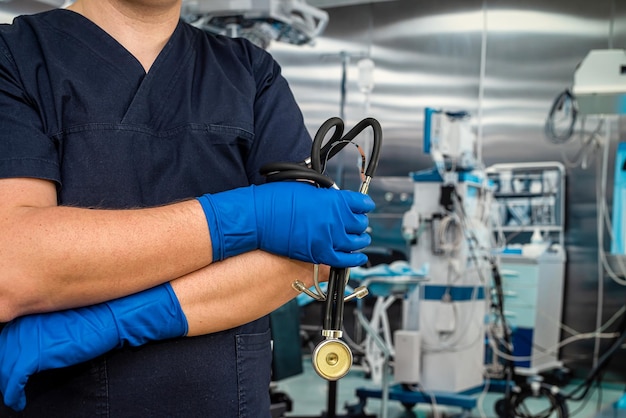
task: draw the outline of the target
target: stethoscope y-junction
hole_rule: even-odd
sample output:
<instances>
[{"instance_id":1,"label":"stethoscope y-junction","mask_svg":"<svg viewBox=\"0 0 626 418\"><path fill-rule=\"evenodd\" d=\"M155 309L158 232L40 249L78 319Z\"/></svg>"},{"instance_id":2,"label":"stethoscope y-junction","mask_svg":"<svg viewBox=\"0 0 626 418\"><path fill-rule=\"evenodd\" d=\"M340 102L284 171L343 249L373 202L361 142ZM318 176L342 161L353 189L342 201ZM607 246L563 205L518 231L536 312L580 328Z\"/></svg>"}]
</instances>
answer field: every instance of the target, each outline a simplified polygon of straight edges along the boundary
<instances>
[{"instance_id":1,"label":"stethoscope y-junction","mask_svg":"<svg viewBox=\"0 0 626 418\"><path fill-rule=\"evenodd\" d=\"M326 163L347 145L352 143L357 146L362 158L360 193L367 194L372 179L378 165L380 151L382 140L382 130L377 120L372 118L363 119L344 135L344 123L341 118L333 117L322 124L314 137L310 158L302 163L273 163L262 167L261 173L266 176L267 181L300 180L314 182L318 187L339 188L334 180L325 174ZM315 291L308 289L301 281L295 281L292 286L299 292L307 294L314 299L325 303L325 307L322 334L324 338L315 348L312 359L314 368L321 377L330 381L338 380L347 374L352 365L353 359L351 350L347 344L341 340L343 324L344 303L352 299L365 297L368 292L365 286L356 288L354 292L345 296L346 288L349 278L349 269L331 267L326 293L321 289L316 268L315 273ZM368 160L361 147L352 141L369 126L373 129L373 137L371 153ZM333 130L332 137L324 144L325 137Z\"/></svg>"}]
</instances>

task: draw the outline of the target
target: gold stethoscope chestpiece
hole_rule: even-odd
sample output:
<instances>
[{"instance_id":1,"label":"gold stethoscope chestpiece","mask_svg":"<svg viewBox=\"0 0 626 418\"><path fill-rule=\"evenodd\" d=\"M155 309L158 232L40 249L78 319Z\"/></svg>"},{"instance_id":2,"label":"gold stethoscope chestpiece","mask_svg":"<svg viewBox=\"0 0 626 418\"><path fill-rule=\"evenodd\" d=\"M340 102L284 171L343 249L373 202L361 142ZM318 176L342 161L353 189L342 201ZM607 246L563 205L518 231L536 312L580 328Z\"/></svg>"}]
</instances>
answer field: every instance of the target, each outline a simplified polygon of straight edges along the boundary
<instances>
[{"instance_id":1,"label":"gold stethoscope chestpiece","mask_svg":"<svg viewBox=\"0 0 626 418\"><path fill-rule=\"evenodd\" d=\"M318 375L327 380L332 381L338 380L346 375L352 366L353 358L352 353L346 343L338 339L328 338L318 344L313 353L312 361L314 368Z\"/></svg>"}]
</instances>

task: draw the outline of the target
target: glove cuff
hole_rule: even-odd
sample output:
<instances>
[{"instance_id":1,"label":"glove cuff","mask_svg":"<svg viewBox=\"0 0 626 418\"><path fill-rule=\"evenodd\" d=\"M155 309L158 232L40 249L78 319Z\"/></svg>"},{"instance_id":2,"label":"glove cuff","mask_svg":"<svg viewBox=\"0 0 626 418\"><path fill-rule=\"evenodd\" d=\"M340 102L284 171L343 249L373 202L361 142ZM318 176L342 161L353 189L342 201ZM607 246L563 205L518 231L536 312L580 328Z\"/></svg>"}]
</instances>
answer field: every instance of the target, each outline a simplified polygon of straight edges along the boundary
<instances>
[{"instance_id":1,"label":"glove cuff","mask_svg":"<svg viewBox=\"0 0 626 418\"><path fill-rule=\"evenodd\" d=\"M224 246L223 237L218 220L218 215L211 195L207 194L197 198L204 212L206 218L211 239L212 251L212 260L213 262L221 260L224 258Z\"/></svg>"},{"instance_id":2,"label":"glove cuff","mask_svg":"<svg viewBox=\"0 0 626 418\"><path fill-rule=\"evenodd\" d=\"M210 232L213 251L213 261L217 261L246 252L258 249L258 236L253 186L248 186L211 195L207 194L197 198L204 211Z\"/></svg>"},{"instance_id":3,"label":"glove cuff","mask_svg":"<svg viewBox=\"0 0 626 418\"><path fill-rule=\"evenodd\" d=\"M134 346L140 346L150 341L154 341L185 336L188 331L188 324L179 302L170 284L165 284L122 298L106 302L117 324L120 346L127 344Z\"/></svg>"}]
</instances>

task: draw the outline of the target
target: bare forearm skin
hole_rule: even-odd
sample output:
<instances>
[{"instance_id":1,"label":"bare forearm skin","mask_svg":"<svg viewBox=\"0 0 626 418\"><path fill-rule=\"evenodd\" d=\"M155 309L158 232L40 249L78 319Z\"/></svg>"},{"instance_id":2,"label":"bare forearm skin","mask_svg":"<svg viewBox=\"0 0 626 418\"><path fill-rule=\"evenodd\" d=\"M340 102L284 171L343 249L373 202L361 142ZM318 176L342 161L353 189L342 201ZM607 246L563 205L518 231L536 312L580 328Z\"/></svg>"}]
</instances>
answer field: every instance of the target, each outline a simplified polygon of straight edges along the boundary
<instances>
[{"instance_id":1,"label":"bare forearm skin","mask_svg":"<svg viewBox=\"0 0 626 418\"><path fill-rule=\"evenodd\" d=\"M232 328L262 317L297 296L297 292L291 286L294 280L300 280L308 286L313 286L313 265L259 251L255 251L224 260L172 282L172 286L178 298L189 325L188 336L200 335ZM327 279L329 267L320 266L322 280Z\"/></svg>"},{"instance_id":2,"label":"bare forearm skin","mask_svg":"<svg viewBox=\"0 0 626 418\"><path fill-rule=\"evenodd\" d=\"M0 183L0 195L13 197L0 205L0 323L28 313L51 311L93 304L134 293L190 273L210 264L212 251L208 226L198 201L192 200L156 208L129 210L98 210L56 206L56 192L52 184L40 180L17 179Z\"/></svg>"}]
</instances>

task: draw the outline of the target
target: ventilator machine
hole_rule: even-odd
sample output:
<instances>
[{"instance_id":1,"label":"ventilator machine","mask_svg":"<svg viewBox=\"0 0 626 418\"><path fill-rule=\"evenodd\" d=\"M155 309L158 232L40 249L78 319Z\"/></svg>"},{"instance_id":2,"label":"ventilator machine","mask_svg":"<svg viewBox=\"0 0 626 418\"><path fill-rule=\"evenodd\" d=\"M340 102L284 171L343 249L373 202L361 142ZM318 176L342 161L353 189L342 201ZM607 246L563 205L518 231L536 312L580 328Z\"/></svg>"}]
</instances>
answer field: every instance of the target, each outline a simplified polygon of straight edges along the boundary
<instances>
[{"instance_id":1,"label":"ventilator machine","mask_svg":"<svg viewBox=\"0 0 626 418\"><path fill-rule=\"evenodd\" d=\"M409 259L412 269L426 269L427 280L409 297L401 337L410 341L396 348L395 380L406 384L418 384L426 390L462 391L483 384L485 320L488 312L487 295L491 276L489 263L491 248L490 210L493 192L487 177L476 160L475 138L472 132L469 115L463 112L449 112L428 108L425 111L424 136L424 152L433 158L434 168L410 174L414 187L413 206L403 215L402 232L409 249ZM411 352L402 352L405 345ZM398 361L410 363L398 365Z\"/></svg>"}]
</instances>

